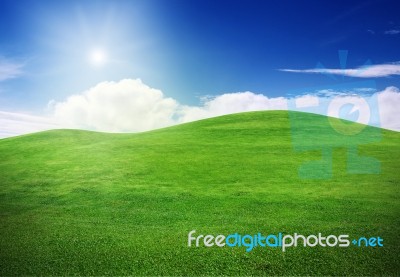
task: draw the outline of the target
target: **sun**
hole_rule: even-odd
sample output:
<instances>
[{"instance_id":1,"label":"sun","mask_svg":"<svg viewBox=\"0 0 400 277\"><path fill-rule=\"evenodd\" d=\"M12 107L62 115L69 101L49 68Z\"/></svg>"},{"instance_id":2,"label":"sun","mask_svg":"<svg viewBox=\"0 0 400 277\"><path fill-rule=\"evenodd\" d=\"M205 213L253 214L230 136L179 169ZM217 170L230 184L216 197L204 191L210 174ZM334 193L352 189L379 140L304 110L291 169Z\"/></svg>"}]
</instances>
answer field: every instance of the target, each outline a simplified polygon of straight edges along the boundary
<instances>
[{"instance_id":1,"label":"sun","mask_svg":"<svg viewBox=\"0 0 400 277\"><path fill-rule=\"evenodd\" d=\"M93 64L95 66L101 66L105 64L107 60L107 56L105 51L101 49L93 49L90 53L89 57L91 64Z\"/></svg>"}]
</instances>

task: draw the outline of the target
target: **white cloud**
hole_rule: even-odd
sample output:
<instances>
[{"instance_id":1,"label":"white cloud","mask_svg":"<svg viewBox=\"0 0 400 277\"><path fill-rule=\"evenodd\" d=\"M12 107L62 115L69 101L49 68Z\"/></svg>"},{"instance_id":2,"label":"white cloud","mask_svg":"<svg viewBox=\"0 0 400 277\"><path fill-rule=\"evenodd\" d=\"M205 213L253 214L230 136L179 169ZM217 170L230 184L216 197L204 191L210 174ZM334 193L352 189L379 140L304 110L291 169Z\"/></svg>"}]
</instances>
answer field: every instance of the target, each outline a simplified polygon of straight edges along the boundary
<instances>
[{"instance_id":1,"label":"white cloud","mask_svg":"<svg viewBox=\"0 0 400 277\"><path fill-rule=\"evenodd\" d=\"M398 88L394 87L389 87L384 90L378 93L378 99L381 127L388 129L400 131L400 92Z\"/></svg>"},{"instance_id":2,"label":"white cloud","mask_svg":"<svg viewBox=\"0 0 400 277\"><path fill-rule=\"evenodd\" d=\"M179 113L180 117L179 122L185 122L227 114L249 111L266 110L287 110L287 103L286 99L282 97L270 98L261 94L255 94L251 92L239 92L237 93L228 93L206 100L202 106L182 106Z\"/></svg>"},{"instance_id":3,"label":"white cloud","mask_svg":"<svg viewBox=\"0 0 400 277\"><path fill-rule=\"evenodd\" d=\"M177 109L178 104L174 99L165 97L161 91L143 84L141 80L126 79L119 82L103 82L83 93L71 96L63 102L53 103L55 119L66 127L88 129L111 132L133 132L144 131L164 127L174 124L173 116Z\"/></svg>"},{"instance_id":4,"label":"white cloud","mask_svg":"<svg viewBox=\"0 0 400 277\"><path fill-rule=\"evenodd\" d=\"M53 128L75 128L111 132L139 132L196 120L233 113L262 110L286 110L290 107L289 103L294 102L304 108L312 107L313 112L323 114L327 111L326 107L336 98L342 98L359 104L359 98L364 97L368 102L368 96L362 96L355 94L342 94L328 90L327 95L321 94L308 94L292 98L277 97L271 98L264 95L251 92L226 93L215 97L205 99L201 105L191 106L179 104L176 100L167 97L159 90L151 88L143 83L138 79L126 79L119 82L103 82L88 90L79 94L73 95L61 102L50 102L52 117L40 117L15 113L0 112L0 136L9 136ZM400 93L398 88L389 87L382 91L373 93L371 97L377 97L379 106L381 127L400 131Z\"/></svg>"},{"instance_id":5,"label":"white cloud","mask_svg":"<svg viewBox=\"0 0 400 277\"><path fill-rule=\"evenodd\" d=\"M54 102L50 104L54 110L55 119L62 125L72 128L79 128L112 132L134 132L150 130L185 122L227 114L248 111L279 109L287 109L286 101L283 97L269 98L261 94L256 94L249 92L229 93L205 100L202 106L191 106L181 105L174 99L165 97L161 91L149 87L140 80L125 79L119 82L103 82L83 93L71 96L64 102Z\"/></svg>"},{"instance_id":6,"label":"white cloud","mask_svg":"<svg viewBox=\"0 0 400 277\"><path fill-rule=\"evenodd\" d=\"M400 30L394 29L386 31L385 30L384 34L389 35L395 35L400 34Z\"/></svg>"},{"instance_id":7,"label":"white cloud","mask_svg":"<svg viewBox=\"0 0 400 277\"><path fill-rule=\"evenodd\" d=\"M294 98L275 97L271 98L264 95L251 92L226 93L213 98L207 97L201 105L195 106L182 105L172 98L167 98L161 91L149 87L138 80L127 79L119 82L103 82L83 93L71 96L65 102L53 103L55 117L60 124L67 127L114 132L133 132L144 131L186 122L228 114L248 111L269 110L288 110L288 101ZM367 88L356 88L354 92L326 90L320 91L316 94L309 94L293 99L302 107L318 107L313 111L323 114L327 110L317 105L325 105L335 98L341 98L358 103L360 90L364 92L373 92ZM381 127L400 131L398 112L395 107L399 107L400 92L395 87L390 87L381 92L374 93L378 96L381 121Z\"/></svg>"},{"instance_id":8,"label":"white cloud","mask_svg":"<svg viewBox=\"0 0 400 277\"><path fill-rule=\"evenodd\" d=\"M354 69L330 69L320 68L299 70L297 69L281 69L280 71L288 72L301 73L327 74L348 76L351 77L367 78L382 77L387 77L393 75L400 75L400 63L394 63L392 64L383 64L361 67Z\"/></svg>"},{"instance_id":9,"label":"white cloud","mask_svg":"<svg viewBox=\"0 0 400 277\"><path fill-rule=\"evenodd\" d=\"M55 121L48 117L35 116L27 114L21 113L16 113L0 111L0 138L8 137L17 135L46 130L53 129L60 127Z\"/></svg>"},{"instance_id":10,"label":"white cloud","mask_svg":"<svg viewBox=\"0 0 400 277\"><path fill-rule=\"evenodd\" d=\"M3 59L0 59L0 81L6 81L4 80L15 78L21 75L22 73L22 69L23 65L21 64L14 63Z\"/></svg>"}]
</instances>

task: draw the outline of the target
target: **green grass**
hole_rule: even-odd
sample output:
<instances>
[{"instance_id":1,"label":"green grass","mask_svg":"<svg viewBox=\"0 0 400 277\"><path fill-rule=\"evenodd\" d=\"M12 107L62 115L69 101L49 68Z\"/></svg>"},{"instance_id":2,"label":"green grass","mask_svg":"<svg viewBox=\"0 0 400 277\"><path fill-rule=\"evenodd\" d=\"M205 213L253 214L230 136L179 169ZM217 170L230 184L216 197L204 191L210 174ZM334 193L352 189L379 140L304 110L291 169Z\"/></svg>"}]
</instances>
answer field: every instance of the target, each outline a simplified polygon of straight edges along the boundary
<instances>
[{"instance_id":1,"label":"green grass","mask_svg":"<svg viewBox=\"0 0 400 277\"><path fill-rule=\"evenodd\" d=\"M321 180L300 179L297 168L305 161L316 159L322 154L317 151L297 152L293 150L292 133L288 112L254 112L224 116L139 134L110 134L71 130L56 130L0 140L0 275L267 275L400 275L400 236L400 177L398 164L400 156L400 133L382 130L380 141L360 146L360 153L375 158L381 162L381 174L346 174L346 148L338 148L333 151L333 178ZM306 235L319 233L356 236L381 236L384 240L384 247L378 248L355 247L341 248L304 247L290 248L285 252L275 248L256 248L249 253L242 247L187 248L187 233L194 229L200 234L261 233L300 233ZM315 141L328 147L333 139L326 135L327 119L321 116L298 113L297 118L310 126L299 132L319 131ZM366 126L366 131L379 129Z\"/></svg>"}]
</instances>

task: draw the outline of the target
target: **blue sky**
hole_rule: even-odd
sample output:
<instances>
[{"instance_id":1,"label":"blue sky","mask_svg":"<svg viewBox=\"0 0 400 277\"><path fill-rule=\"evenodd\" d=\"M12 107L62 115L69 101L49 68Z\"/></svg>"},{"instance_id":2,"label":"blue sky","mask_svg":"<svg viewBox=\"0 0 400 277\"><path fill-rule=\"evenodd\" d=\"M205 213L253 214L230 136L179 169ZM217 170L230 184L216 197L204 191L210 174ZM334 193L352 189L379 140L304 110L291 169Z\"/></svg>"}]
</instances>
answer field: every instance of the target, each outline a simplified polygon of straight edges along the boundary
<instances>
[{"instance_id":1,"label":"blue sky","mask_svg":"<svg viewBox=\"0 0 400 277\"><path fill-rule=\"evenodd\" d=\"M204 96L216 96L228 93L249 91L269 97L286 97L291 91L307 87L318 87L327 89L339 82L355 79L374 80L376 92L389 87L400 87L399 69L400 53L400 20L398 14L400 3L396 1L209 1L164 0L128 1L14 1L0 0L0 111L34 114L40 116L48 112L48 102L62 102L70 96L81 93L105 81L117 82L123 79L141 79L147 86L161 90L166 97L171 97L182 105L198 105ZM303 72L319 65L331 70L356 69L366 63L380 66L394 65L388 69L377 68L372 74L360 78L351 74L341 73L328 76L319 72ZM338 50L348 50L347 59L340 64Z\"/></svg>"}]
</instances>

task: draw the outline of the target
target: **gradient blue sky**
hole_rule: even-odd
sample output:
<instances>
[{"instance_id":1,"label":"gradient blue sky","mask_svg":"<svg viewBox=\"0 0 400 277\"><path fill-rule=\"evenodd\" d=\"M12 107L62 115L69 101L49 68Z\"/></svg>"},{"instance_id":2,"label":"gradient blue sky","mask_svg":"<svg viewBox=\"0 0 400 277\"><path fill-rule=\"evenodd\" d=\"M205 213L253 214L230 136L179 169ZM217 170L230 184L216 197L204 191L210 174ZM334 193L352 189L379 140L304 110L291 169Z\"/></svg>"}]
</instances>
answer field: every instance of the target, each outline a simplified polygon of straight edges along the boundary
<instances>
[{"instance_id":1,"label":"gradient blue sky","mask_svg":"<svg viewBox=\"0 0 400 277\"><path fill-rule=\"evenodd\" d=\"M337 50L348 50L347 68L357 68L369 60L374 65L400 62L400 1L233 1L197 1L175 0L117 1L32 1L0 0L0 63L10 71L0 82L0 111L41 113L51 100L61 101L72 94L81 92L103 81L116 81L126 78L139 78L148 86L163 90L164 94L188 105L198 104L200 96L242 91L250 91L271 97L284 96L292 89L314 86L329 88L333 80L321 74L308 74L278 71L281 69L314 69L319 61L327 68L340 68ZM374 79L378 90L391 86L400 87L399 75L391 75ZM99 67L90 62L88 57L95 48L102 48L107 54L107 64Z\"/></svg>"}]
</instances>

